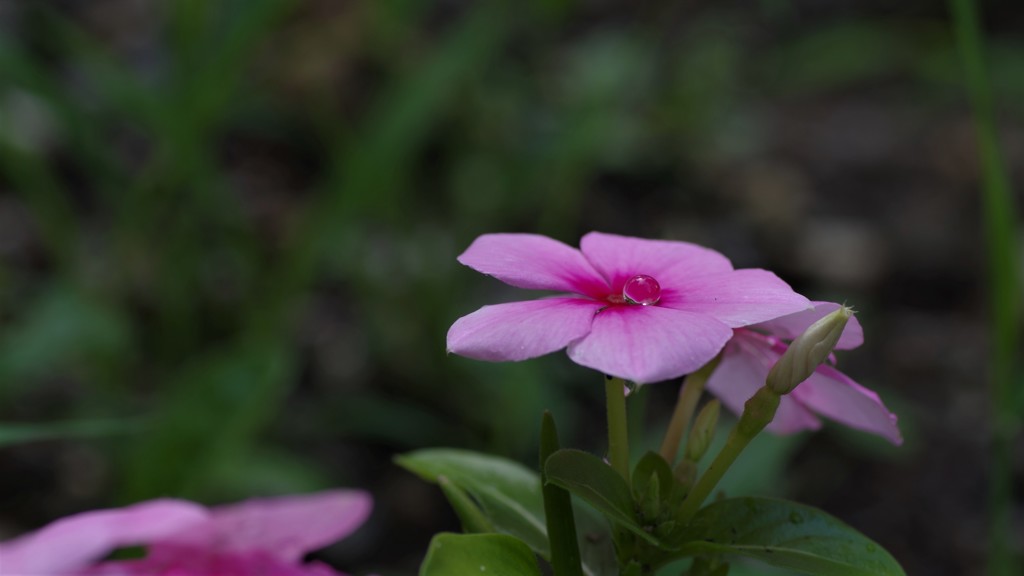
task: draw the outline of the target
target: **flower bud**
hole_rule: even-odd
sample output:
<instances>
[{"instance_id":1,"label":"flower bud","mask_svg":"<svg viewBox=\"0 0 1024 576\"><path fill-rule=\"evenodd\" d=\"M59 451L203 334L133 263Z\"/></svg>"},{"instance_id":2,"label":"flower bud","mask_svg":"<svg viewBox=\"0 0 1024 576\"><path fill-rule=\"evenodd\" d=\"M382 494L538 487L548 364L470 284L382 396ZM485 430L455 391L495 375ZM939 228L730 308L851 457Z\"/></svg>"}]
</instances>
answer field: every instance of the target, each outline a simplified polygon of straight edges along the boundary
<instances>
[{"instance_id":1,"label":"flower bud","mask_svg":"<svg viewBox=\"0 0 1024 576\"><path fill-rule=\"evenodd\" d=\"M673 468L673 475L677 482L687 489L688 491L696 481L697 471L697 464L688 459L684 458Z\"/></svg>"},{"instance_id":2,"label":"flower bud","mask_svg":"<svg viewBox=\"0 0 1024 576\"><path fill-rule=\"evenodd\" d=\"M813 324L802 334L793 341L777 363L771 368L765 384L774 392L781 395L788 394L799 384L811 376L817 367L828 358L839 339L849 319L853 314L853 309L842 305L839 309L823 317Z\"/></svg>"},{"instance_id":3,"label":"flower bud","mask_svg":"<svg viewBox=\"0 0 1024 576\"><path fill-rule=\"evenodd\" d=\"M707 450L713 438L720 410L720 402L716 400L711 400L701 409L696 418L688 439L686 451L686 459L696 462L700 460Z\"/></svg>"}]
</instances>

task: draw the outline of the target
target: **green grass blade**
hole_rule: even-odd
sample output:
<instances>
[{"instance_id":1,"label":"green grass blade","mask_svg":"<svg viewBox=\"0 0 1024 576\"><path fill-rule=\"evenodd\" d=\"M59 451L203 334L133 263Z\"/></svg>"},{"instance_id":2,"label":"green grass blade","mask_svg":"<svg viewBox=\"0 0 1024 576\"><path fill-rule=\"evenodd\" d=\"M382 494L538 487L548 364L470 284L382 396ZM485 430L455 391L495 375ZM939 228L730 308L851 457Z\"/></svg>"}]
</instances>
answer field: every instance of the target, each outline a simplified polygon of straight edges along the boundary
<instances>
[{"instance_id":1,"label":"green grass blade","mask_svg":"<svg viewBox=\"0 0 1024 576\"><path fill-rule=\"evenodd\" d=\"M145 421L140 419L95 419L29 424L10 424L0 425L0 448L13 445L25 443L51 440L92 438L130 434L139 432L145 425Z\"/></svg>"},{"instance_id":2,"label":"green grass blade","mask_svg":"<svg viewBox=\"0 0 1024 576\"><path fill-rule=\"evenodd\" d=\"M991 86L983 53L983 40L975 5L972 0L950 0L954 29L966 73L966 84L974 115L982 168L984 225L989 263L989 281L992 349L991 366L992 382L991 386L992 404L996 410L992 432L992 461L989 492L990 534L989 575L1008 576L1019 573L1009 539L1012 532L1012 461L1013 439L1020 430L1020 395L1016 355L1020 348L1018 295L1020 291L1018 260L1015 250L1019 236L1008 176L999 147Z\"/></svg>"}]
</instances>

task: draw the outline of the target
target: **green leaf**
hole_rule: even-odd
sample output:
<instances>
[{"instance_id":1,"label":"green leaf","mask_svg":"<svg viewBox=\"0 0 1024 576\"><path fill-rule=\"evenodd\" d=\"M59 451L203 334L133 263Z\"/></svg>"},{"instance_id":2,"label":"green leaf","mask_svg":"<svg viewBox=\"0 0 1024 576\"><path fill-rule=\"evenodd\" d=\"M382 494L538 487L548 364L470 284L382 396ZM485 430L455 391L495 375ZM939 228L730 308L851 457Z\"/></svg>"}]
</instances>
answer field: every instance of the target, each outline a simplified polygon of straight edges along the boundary
<instances>
[{"instance_id":1,"label":"green leaf","mask_svg":"<svg viewBox=\"0 0 1024 576\"><path fill-rule=\"evenodd\" d=\"M547 539L539 476L520 464L506 459L470 451L453 449L425 449L396 457L396 463L432 483L436 483L441 475L473 495L498 531L517 537L546 558L550 555Z\"/></svg>"},{"instance_id":2,"label":"green leaf","mask_svg":"<svg viewBox=\"0 0 1024 576\"><path fill-rule=\"evenodd\" d=\"M632 495L630 489L620 475L599 458L582 451L565 449L560 450L549 457L545 466L545 473L549 481L566 489L589 503L609 519L636 534L655 546L661 547L660 541L645 530L637 520Z\"/></svg>"},{"instance_id":3,"label":"green leaf","mask_svg":"<svg viewBox=\"0 0 1024 576\"><path fill-rule=\"evenodd\" d=\"M783 500L764 498L745 497L722 500L709 505L698 512L682 535L684 544L680 548L681 555L716 554L734 554L758 559L772 565L818 576L906 576L895 559L879 545L846 524L816 508Z\"/></svg>"},{"instance_id":4,"label":"green leaf","mask_svg":"<svg viewBox=\"0 0 1024 576\"><path fill-rule=\"evenodd\" d=\"M634 469L632 477L632 488L635 501L638 503L643 523L650 523L658 521L663 508L663 504L676 489L676 483L673 477L672 472L664 458L660 454L648 451L640 460Z\"/></svg>"},{"instance_id":5,"label":"green leaf","mask_svg":"<svg viewBox=\"0 0 1024 576\"><path fill-rule=\"evenodd\" d=\"M618 561L609 524L606 518L584 503L574 500L574 506L578 537L578 544L581 552L583 572L588 576L615 576L619 573Z\"/></svg>"},{"instance_id":6,"label":"green leaf","mask_svg":"<svg viewBox=\"0 0 1024 576\"><path fill-rule=\"evenodd\" d=\"M676 479L669 465L659 453L648 451L640 460L634 469L632 486L634 495L648 519L656 519L663 509L674 510L685 497L688 491L688 486L684 485Z\"/></svg>"},{"instance_id":7,"label":"green leaf","mask_svg":"<svg viewBox=\"0 0 1024 576\"><path fill-rule=\"evenodd\" d=\"M550 412L545 411L542 421L540 440L539 460L542 471L541 475L543 496L551 554L551 562L554 573L560 576L582 576L581 560L570 492L556 485L547 482L543 469L544 465L548 458L560 448L560 444L554 419Z\"/></svg>"},{"instance_id":8,"label":"green leaf","mask_svg":"<svg viewBox=\"0 0 1024 576\"><path fill-rule=\"evenodd\" d=\"M419 573L420 576L449 576L459 574L482 574L528 576L542 576L532 550L523 542L513 537L500 534L473 534L469 535L442 533L433 538Z\"/></svg>"},{"instance_id":9,"label":"green leaf","mask_svg":"<svg viewBox=\"0 0 1024 576\"><path fill-rule=\"evenodd\" d=\"M496 531L517 537L546 559L550 557L540 479L539 475L518 463L498 457L465 450L435 448L415 451L395 458L396 463L433 484L442 476L471 495L479 504ZM589 576L608 576L616 574L618 569L612 541L606 521L589 507L576 506L575 513L578 531L578 543L583 559L583 572Z\"/></svg>"},{"instance_id":10,"label":"green leaf","mask_svg":"<svg viewBox=\"0 0 1024 576\"><path fill-rule=\"evenodd\" d=\"M643 495L647 490L647 486L655 476L660 486L665 487L669 487L673 486L674 482L672 471L665 459L655 452L649 451L642 456L634 469L633 476L633 488L634 492L638 497Z\"/></svg>"},{"instance_id":11,"label":"green leaf","mask_svg":"<svg viewBox=\"0 0 1024 576\"><path fill-rule=\"evenodd\" d=\"M478 506L465 491L443 476L438 477L438 483L452 507L461 521L463 532L468 533L495 533L494 527Z\"/></svg>"}]
</instances>

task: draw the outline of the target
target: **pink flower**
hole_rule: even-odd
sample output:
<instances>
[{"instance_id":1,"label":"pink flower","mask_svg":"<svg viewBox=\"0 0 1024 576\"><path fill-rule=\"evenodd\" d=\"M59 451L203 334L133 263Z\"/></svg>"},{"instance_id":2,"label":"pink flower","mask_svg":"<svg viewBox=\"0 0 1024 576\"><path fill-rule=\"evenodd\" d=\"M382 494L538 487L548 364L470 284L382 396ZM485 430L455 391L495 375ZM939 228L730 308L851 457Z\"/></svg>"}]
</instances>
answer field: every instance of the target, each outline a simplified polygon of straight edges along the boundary
<instances>
[{"instance_id":1,"label":"pink flower","mask_svg":"<svg viewBox=\"0 0 1024 576\"><path fill-rule=\"evenodd\" d=\"M690 243L642 239L591 232L582 238L580 251L545 236L526 234L487 234L479 237L457 260L469 267L516 287L572 293L543 299L487 306L456 321L447 334L448 352L486 361L517 361L544 355L567 347L570 358L576 363L641 384L671 379L693 371L712 359L732 336L732 329L809 308L809 302L772 273L758 269L734 270L729 260L717 252Z\"/></svg>"},{"instance_id":2,"label":"pink flower","mask_svg":"<svg viewBox=\"0 0 1024 576\"><path fill-rule=\"evenodd\" d=\"M332 543L355 531L369 515L373 501L364 491L339 491L256 500L208 509L188 501L165 499L147 501L129 507L85 512L56 521L39 530L0 544L0 574L7 576L211 576L338 576L337 572L320 563L301 563L304 554ZM140 559L100 561L117 548L147 545L147 556Z\"/></svg>"},{"instance_id":3,"label":"pink flower","mask_svg":"<svg viewBox=\"0 0 1024 576\"><path fill-rule=\"evenodd\" d=\"M774 420L766 427L770 431L783 434L821 427L820 415L851 427L882 436L897 445L903 443L895 415L889 412L875 392L861 386L827 363L819 366L811 376L782 398ZM736 413L742 412L745 401L764 385L769 371L787 349L785 341L794 339L814 322L839 308L838 304L815 301L813 310L800 312L736 330L733 338L726 346L720 363L707 382L707 389L720 398L724 404ZM856 317L851 317L835 349L853 349L863 343L863 331Z\"/></svg>"}]
</instances>

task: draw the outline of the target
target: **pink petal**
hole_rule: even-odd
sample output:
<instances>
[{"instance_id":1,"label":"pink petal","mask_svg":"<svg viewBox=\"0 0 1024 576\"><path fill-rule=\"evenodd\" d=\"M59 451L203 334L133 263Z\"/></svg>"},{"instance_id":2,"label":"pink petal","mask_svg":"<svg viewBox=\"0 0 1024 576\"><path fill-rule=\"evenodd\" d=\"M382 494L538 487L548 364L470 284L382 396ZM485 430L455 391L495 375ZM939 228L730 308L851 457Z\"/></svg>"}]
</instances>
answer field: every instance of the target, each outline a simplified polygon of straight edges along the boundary
<instances>
[{"instance_id":1,"label":"pink petal","mask_svg":"<svg viewBox=\"0 0 1024 576\"><path fill-rule=\"evenodd\" d=\"M566 347L569 343L586 335L590 330L594 316L604 304L579 298L556 297L552 298L487 306L456 321L449 330L447 338L447 348L449 352L476 359L491 361L517 361L544 355Z\"/></svg>"},{"instance_id":2,"label":"pink petal","mask_svg":"<svg viewBox=\"0 0 1024 576\"><path fill-rule=\"evenodd\" d=\"M0 545L0 573L44 575L69 574L85 568L94 561L120 547L147 544L179 531L201 525L208 520L208 513L202 506L186 501L162 499L149 501L123 508L85 512L56 521L39 530Z\"/></svg>"},{"instance_id":3,"label":"pink petal","mask_svg":"<svg viewBox=\"0 0 1024 576\"><path fill-rule=\"evenodd\" d=\"M590 332L586 337L569 345L568 352L571 359L579 364L640 384L672 379L694 371L712 359L721 349L732 333L725 325L707 316L655 306L634 306L611 306L595 315Z\"/></svg>"},{"instance_id":4,"label":"pink petal","mask_svg":"<svg viewBox=\"0 0 1024 576\"><path fill-rule=\"evenodd\" d=\"M750 326L750 328L760 330L782 339L793 340L801 334L813 323L826 315L839 309L840 305L836 303L824 302L812 302L814 308L810 310L804 310ZM863 342L863 330L857 318L853 315L848 322L837 344L835 349L852 349L860 346Z\"/></svg>"},{"instance_id":5,"label":"pink petal","mask_svg":"<svg viewBox=\"0 0 1024 576\"><path fill-rule=\"evenodd\" d=\"M742 413L745 403L759 389L764 386L769 369L779 359L779 355L761 340L739 333L726 347L722 358L706 385L707 390L720 399L725 406L738 415ZM778 410L773 420L765 429L778 434L786 434L808 429L814 430L820 428L821 424L820 420L798 403L787 397L783 397Z\"/></svg>"},{"instance_id":6,"label":"pink petal","mask_svg":"<svg viewBox=\"0 0 1024 576\"><path fill-rule=\"evenodd\" d=\"M605 281L578 250L548 237L531 234L486 234L480 236L458 258L459 262L485 274L493 276L506 283L521 288L580 293L601 299L607 296L608 288Z\"/></svg>"},{"instance_id":7,"label":"pink petal","mask_svg":"<svg viewBox=\"0 0 1024 576\"><path fill-rule=\"evenodd\" d=\"M695 276L732 271L732 265L726 257L715 251L688 242L644 239L594 232L585 235L581 241L581 249L584 255L609 282L613 293L619 293L627 279L637 275L648 275L656 279L662 287L671 286L674 279L680 275Z\"/></svg>"},{"instance_id":8,"label":"pink petal","mask_svg":"<svg viewBox=\"0 0 1024 576\"><path fill-rule=\"evenodd\" d=\"M311 494L252 500L214 508L212 518L204 530L190 530L161 541L158 545L160 549L187 547L214 550L218 552L263 552L285 562L297 562L308 552L331 544L354 532L369 516L372 506L372 499L366 492L353 490L335 490Z\"/></svg>"},{"instance_id":9,"label":"pink petal","mask_svg":"<svg viewBox=\"0 0 1024 576\"><path fill-rule=\"evenodd\" d=\"M790 286L772 273L761 269L743 269L731 272L684 279L668 287L662 283L662 297L658 305L710 315L733 328L768 320L810 308L810 301L793 291Z\"/></svg>"},{"instance_id":10,"label":"pink petal","mask_svg":"<svg viewBox=\"0 0 1024 576\"><path fill-rule=\"evenodd\" d=\"M902 444L902 437L897 425L897 417L887 409L876 393L858 384L844 374L831 367L823 365L806 381L799 385L791 394L799 402L818 413L831 419L856 429L880 435L896 445Z\"/></svg>"}]
</instances>

